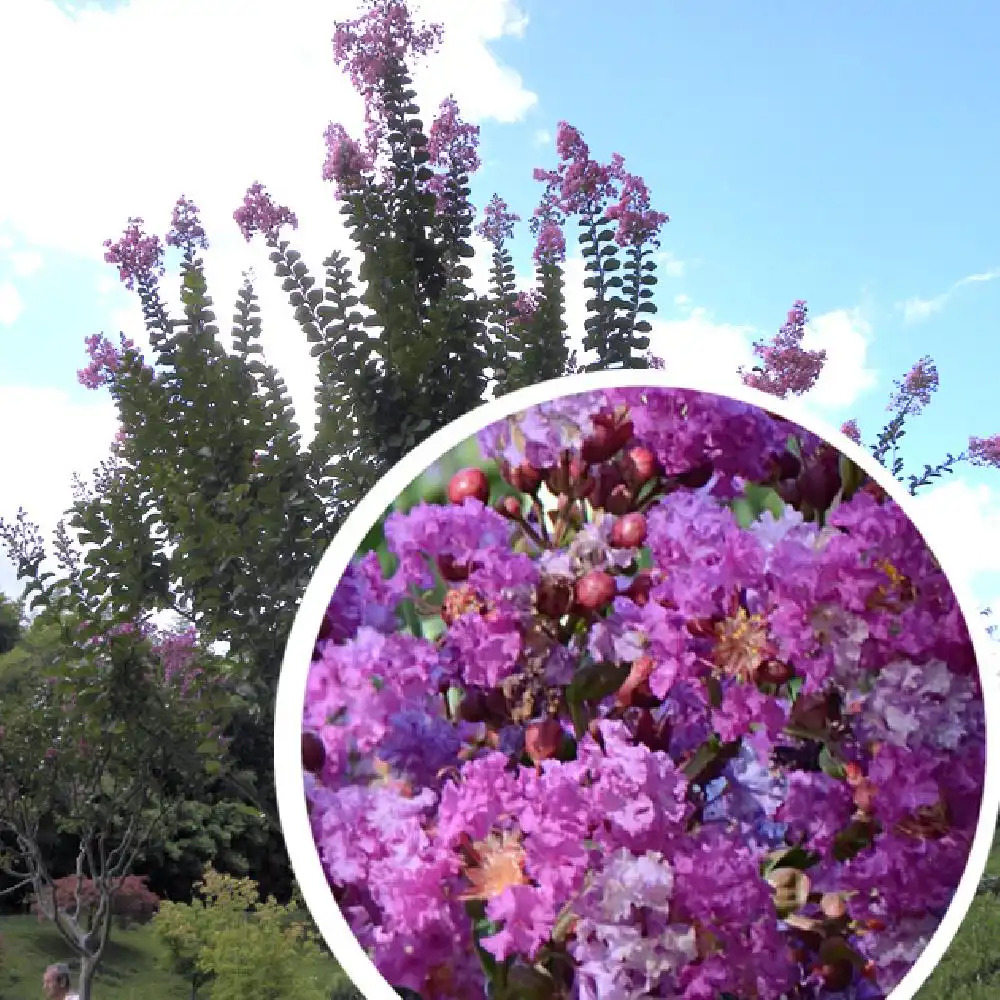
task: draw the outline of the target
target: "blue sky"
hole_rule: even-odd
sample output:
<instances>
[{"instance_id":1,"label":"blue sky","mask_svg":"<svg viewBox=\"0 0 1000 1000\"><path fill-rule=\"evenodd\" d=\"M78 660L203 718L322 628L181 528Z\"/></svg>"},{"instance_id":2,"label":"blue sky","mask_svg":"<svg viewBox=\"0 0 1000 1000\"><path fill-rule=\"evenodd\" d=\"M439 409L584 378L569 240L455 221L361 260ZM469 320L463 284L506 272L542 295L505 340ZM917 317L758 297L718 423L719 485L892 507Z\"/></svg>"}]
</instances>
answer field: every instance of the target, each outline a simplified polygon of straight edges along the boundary
<instances>
[{"instance_id":1,"label":"blue sky","mask_svg":"<svg viewBox=\"0 0 1000 1000\"><path fill-rule=\"evenodd\" d=\"M473 187L480 204L496 189L527 217L540 193L531 168L553 165L555 125L564 118L581 129L598 159L617 151L649 182L658 208L669 212L654 348L682 369L737 368L753 338L773 334L793 300L805 297L816 321L811 337L831 353L830 370L811 401L817 413L832 424L855 415L870 434L881 426L892 381L924 353L937 361L942 387L931 409L913 425L906 455L917 465L1000 429L994 386L1000 353L992 328L1000 306L1000 202L995 196L996 134L990 127L1000 96L1000 75L988 45L1000 29L1000 12L986 4L821 3L719 3L565 0L427 0L426 9L447 26L446 47L418 77L426 114L449 91L482 127L483 167ZM296 241L314 263L342 242L331 190L319 181L323 127L336 118L358 132L360 108L330 59L331 23L354 5L327 0L280 6L261 0L130 0L71 12L50 0L20 0L0 12L0 83L25 95L0 113L5 145L20 152L0 169L0 415L17 434L6 446L0 513L8 517L22 502L49 524L68 500L68 476L99 461L115 425L109 401L75 385L86 334L122 330L138 336L136 305L101 259L101 240L119 232L130 214L142 215L161 233L182 190L202 206L215 247L209 268L220 316L227 319L242 267L258 267L272 356L307 407L312 383L308 357L257 248L244 246L230 218L248 183L260 178L304 220ZM1000 596L1000 473L969 471L925 500L926 517L962 554L963 570L983 602ZM524 230L519 263L527 270L530 243ZM9 568L0 567L0 586L11 587Z\"/></svg>"}]
</instances>

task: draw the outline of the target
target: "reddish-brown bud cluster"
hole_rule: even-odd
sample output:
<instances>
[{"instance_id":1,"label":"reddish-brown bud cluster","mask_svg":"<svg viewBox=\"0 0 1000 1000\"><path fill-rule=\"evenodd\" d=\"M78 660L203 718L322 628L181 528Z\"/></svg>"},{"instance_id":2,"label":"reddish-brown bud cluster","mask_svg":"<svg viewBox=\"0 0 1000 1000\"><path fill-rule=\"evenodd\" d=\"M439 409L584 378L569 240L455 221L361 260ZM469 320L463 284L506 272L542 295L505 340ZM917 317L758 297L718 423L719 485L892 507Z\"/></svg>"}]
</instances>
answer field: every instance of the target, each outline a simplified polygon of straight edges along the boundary
<instances>
[{"instance_id":1,"label":"reddish-brown bud cluster","mask_svg":"<svg viewBox=\"0 0 1000 1000\"><path fill-rule=\"evenodd\" d=\"M594 428L593 433L584 440L581 449L582 460L589 465L599 464L613 458L634 436L634 427L632 422L624 413L605 410L592 417Z\"/></svg>"},{"instance_id":2,"label":"reddish-brown bud cluster","mask_svg":"<svg viewBox=\"0 0 1000 1000\"><path fill-rule=\"evenodd\" d=\"M775 490L786 503L797 508L806 505L814 510L828 510L842 488L840 469L840 453L826 445L822 445L803 464L796 456L786 453L775 460Z\"/></svg>"}]
</instances>

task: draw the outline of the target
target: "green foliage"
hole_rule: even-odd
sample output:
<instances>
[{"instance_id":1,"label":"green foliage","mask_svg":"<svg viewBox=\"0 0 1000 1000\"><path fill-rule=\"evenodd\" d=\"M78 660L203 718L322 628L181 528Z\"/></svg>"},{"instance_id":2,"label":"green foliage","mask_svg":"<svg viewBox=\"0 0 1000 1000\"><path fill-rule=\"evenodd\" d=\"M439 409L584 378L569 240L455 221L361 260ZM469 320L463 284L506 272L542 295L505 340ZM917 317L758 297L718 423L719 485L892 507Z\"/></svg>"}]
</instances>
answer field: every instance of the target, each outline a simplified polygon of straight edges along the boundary
<instances>
[{"instance_id":1,"label":"green foliage","mask_svg":"<svg viewBox=\"0 0 1000 1000\"><path fill-rule=\"evenodd\" d=\"M261 1000L329 1000L332 991L345 987L343 974L324 949L312 927L293 904L280 905L273 898L261 899L255 881L222 875L209 868L196 888L198 897L189 904L163 903L154 921L154 930L165 947L171 969L189 980L195 990L204 990L208 1000L244 1000L249 996Z\"/></svg>"},{"instance_id":2,"label":"green foliage","mask_svg":"<svg viewBox=\"0 0 1000 1000\"><path fill-rule=\"evenodd\" d=\"M22 614L20 606L0 595L0 656L10 652L20 640L22 632Z\"/></svg>"}]
</instances>

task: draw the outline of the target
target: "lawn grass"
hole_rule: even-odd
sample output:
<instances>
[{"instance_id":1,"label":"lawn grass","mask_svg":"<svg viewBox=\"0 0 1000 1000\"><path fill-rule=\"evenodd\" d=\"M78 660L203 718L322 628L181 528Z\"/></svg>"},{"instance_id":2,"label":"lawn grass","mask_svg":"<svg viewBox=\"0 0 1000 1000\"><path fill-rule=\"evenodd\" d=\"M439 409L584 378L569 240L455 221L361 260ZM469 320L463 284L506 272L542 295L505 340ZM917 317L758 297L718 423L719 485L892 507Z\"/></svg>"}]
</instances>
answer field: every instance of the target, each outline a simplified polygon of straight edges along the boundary
<instances>
[{"instance_id":1,"label":"lawn grass","mask_svg":"<svg viewBox=\"0 0 1000 1000\"><path fill-rule=\"evenodd\" d=\"M94 1000L188 1000L191 990L184 979L167 971L161 963L164 951L148 926L125 930L115 928L94 982ZM0 924L0 1000L30 1000L42 996L41 983L45 967L56 962L66 962L76 969L73 952L50 923L40 921L34 916L1 916Z\"/></svg>"},{"instance_id":2,"label":"lawn grass","mask_svg":"<svg viewBox=\"0 0 1000 1000\"><path fill-rule=\"evenodd\" d=\"M115 927L93 986L94 1000L190 1000L190 982L167 970L164 961L166 953L150 926L122 930ZM0 916L0 1000L33 1000L41 995L42 974L48 965L66 961L74 970L74 985L76 965L72 951L50 923L40 921L34 916ZM324 955L316 974L331 983L331 1000L362 1000L332 958Z\"/></svg>"},{"instance_id":3,"label":"lawn grass","mask_svg":"<svg viewBox=\"0 0 1000 1000\"><path fill-rule=\"evenodd\" d=\"M976 897L953 942L928 980L916 995L915 1000L996 1000L1000 995L1000 895L986 893ZM985 872L989 876L1000 876L1000 832L997 833Z\"/></svg>"}]
</instances>

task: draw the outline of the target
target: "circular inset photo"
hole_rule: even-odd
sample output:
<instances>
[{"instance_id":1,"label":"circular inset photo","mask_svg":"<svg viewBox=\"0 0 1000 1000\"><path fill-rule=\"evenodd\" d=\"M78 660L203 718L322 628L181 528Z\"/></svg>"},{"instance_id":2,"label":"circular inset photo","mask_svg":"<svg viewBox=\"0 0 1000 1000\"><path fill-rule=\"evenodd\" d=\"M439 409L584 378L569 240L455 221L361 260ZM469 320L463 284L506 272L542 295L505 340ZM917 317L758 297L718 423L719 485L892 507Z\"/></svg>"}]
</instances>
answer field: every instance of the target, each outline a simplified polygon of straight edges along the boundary
<instances>
[{"instance_id":1,"label":"circular inset photo","mask_svg":"<svg viewBox=\"0 0 1000 1000\"><path fill-rule=\"evenodd\" d=\"M291 639L279 696L276 758L283 823L296 874L318 925L347 971L367 996L454 1000L869 1000L912 996L942 954L970 903L995 826L997 803L987 776L986 706L973 638L945 572L906 513L898 485L843 434L816 436L787 405L748 390L739 399L667 384L644 372L565 379L503 398L439 433L404 461L352 515L310 585Z\"/></svg>"}]
</instances>

